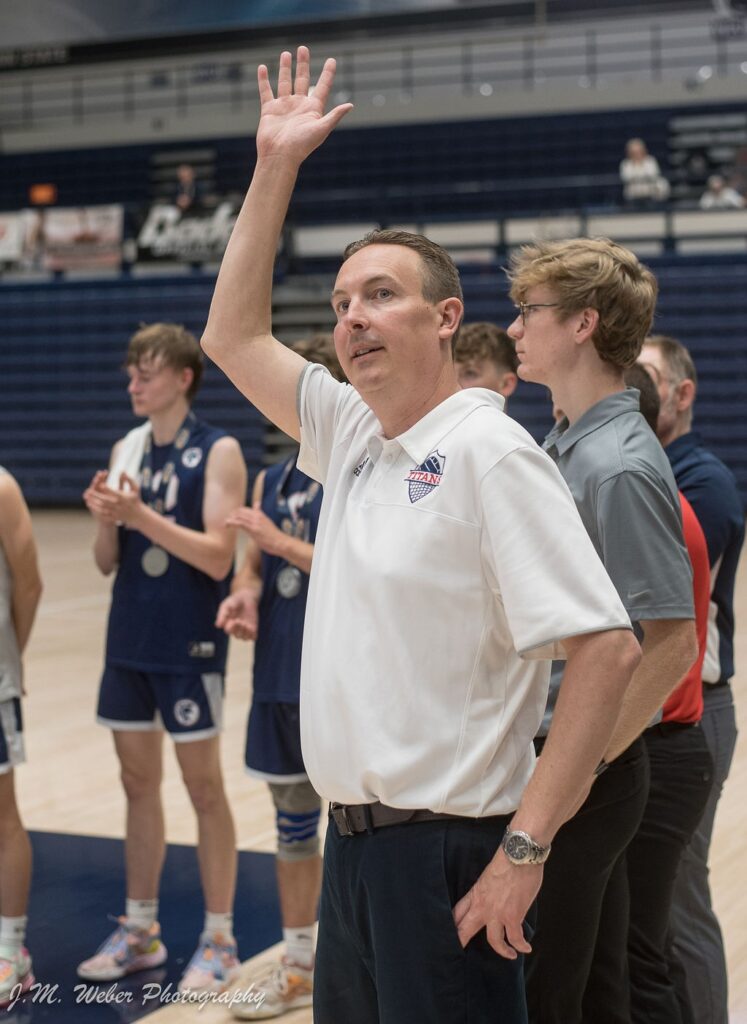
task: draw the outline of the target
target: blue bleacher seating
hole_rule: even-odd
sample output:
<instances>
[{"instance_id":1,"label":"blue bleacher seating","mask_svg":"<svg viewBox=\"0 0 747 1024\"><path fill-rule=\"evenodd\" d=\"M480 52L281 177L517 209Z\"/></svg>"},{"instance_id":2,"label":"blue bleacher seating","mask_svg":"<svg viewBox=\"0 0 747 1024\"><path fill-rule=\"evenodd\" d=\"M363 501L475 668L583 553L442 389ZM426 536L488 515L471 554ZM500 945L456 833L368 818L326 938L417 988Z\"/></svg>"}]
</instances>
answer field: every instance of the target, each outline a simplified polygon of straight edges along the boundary
<instances>
[{"instance_id":1,"label":"blue bleacher seating","mask_svg":"<svg viewBox=\"0 0 747 1024\"><path fill-rule=\"evenodd\" d=\"M30 502L37 505L76 505L95 468L104 466L112 443L133 425L121 367L127 340L140 321L177 320L199 335L205 320L214 284L213 275L192 274L181 277L0 285L0 316L4 325L2 401L0 405L0 460L17 476ZM712 449L733 469L747 504L747 418L744 414L744 391L747 384L747 256L667 256L648 261L661 283L655 331L674 334L692 350L700 376L695 425ZM261 466L264 452L264 421L215 367L209 365L195 408L202 416L239 437L253 476ZM507 295L506 278L498 265L478 264L462 268L467 318L508 324L515 314ZM550 403L544 387L522 383L510 403L511 412L539 441L550 427Z\"/></svg>"},{"instance_id":2,"label":"blue bleacher seating","mask_svg":"<svg viewBox=\"0 0 747 1024\"><path fill-rule=\"evenodd\" d=\"M112 444L135 424L126 392L126 378L122 369L127 340L142 321L175 320L199 335L206 319L215 277L193 275L168 278L102 280L95 282L56 281L32 284L3 284L0 288L0 314L4 321L2 401L0 405L0 461L17 477L29 502L35 505L79 505L82 492L96 468L105 468ZM265 425L259 413L246 403L218 369L209 363L195 406L198 414L240 439L252 478L261 467Z\"/></svg>"}]
</instances>

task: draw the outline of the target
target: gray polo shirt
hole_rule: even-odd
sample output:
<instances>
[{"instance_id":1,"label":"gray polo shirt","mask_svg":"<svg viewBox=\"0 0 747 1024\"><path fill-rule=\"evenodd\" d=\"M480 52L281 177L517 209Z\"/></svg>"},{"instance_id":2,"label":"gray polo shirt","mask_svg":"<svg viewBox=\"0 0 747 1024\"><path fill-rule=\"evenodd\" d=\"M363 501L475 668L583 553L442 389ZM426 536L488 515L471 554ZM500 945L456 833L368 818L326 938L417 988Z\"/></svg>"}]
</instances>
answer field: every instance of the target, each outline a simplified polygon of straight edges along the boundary
<instances>
[{"instance_id":1,"label":"gray polo shirt","mask_svg":"<svg viewBox=\"0 0 747 1024\"><path fill-rule=\"evenodd\" d=\"M638 623L651 619L694 619L691 563L683 539L680 505L675 481L666 454L639 410L639 392L633 387L600 400L571 426L566 418L558 422L542 445L557 464L573 496L586 529L630 617L639 640L643 634ZM547 708L539 735L547 735L565 663L554 662Z\"/></svg>"}]
</instances>

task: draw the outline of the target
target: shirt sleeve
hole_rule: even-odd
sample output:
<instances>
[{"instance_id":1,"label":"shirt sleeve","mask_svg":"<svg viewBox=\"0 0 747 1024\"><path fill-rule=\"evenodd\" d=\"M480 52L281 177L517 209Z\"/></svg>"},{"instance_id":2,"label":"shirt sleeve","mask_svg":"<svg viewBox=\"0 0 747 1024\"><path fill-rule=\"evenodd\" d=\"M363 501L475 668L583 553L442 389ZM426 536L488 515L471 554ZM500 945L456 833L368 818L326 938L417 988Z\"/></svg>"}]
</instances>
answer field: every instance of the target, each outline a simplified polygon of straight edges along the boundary
<instances>
[{"instance_id":1,"label":"shirt sleeve","mask_svg":"<svg viewBox=\"0 0 747 1024\"><path fill-rule=\"evenodd\" d=\"M597 491L596 514L603 562L632 621L694 618L692 571L683 536L680 510L658 483L645 473L627 470L603 482Z\"/></svg>"},{"instance_id":2,"label":"shirt sleeve","mask_svg":"<svg viewBox=\"0 0 747 1024\"><path fill-rule=\"evenodd\" d=\"M502 602L516 651L524 658L565 658L560 640L568 637L612 629L630 628L630 621L582 523L572 497L554 462L542 451L528 447L515 450L493 466L480 483L483 512L482 552L484 565L497 599Z\"/></svg>"},{"instance_id":3,"label":"shirt sleeve","mask_svg":"<svg viewBox=\"0 0 747 1024\"><path fill-rule=\"evenodd\" d=\"M734 477L726 468L722 469L716 464L702 463L692 468L683 479L681 488L692 507L705 535L708 548L710 563L712 567L717 563L734 537L744 530L744 513Z\"/></svg>"},{"instance_id":4,"label":"shirt sleeve","mask_svg":"<svg viewBox=\"0 0 747 1024\"><path fill-rule=\"evenodd\" d=\"M335 380L326 368L319 364L310 363L301 374L298 387L298 412L301 429L301 441L297 466L314 480L324 484L327 472L341 405L349 388Z\"/></svg>"}]
</instances>

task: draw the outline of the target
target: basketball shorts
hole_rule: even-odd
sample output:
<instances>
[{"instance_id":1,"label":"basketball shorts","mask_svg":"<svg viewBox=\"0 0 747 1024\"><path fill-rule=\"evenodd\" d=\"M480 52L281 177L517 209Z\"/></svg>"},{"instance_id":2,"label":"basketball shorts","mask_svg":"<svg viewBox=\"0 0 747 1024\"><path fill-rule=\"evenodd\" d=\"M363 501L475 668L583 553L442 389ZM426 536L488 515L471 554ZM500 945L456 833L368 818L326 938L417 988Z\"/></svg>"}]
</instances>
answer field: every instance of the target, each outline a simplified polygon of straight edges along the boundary
<instances>
[{"instance_id":1,"label":"basketball shorts","mask_svg":"<svg viewBox=\"0 0 747 1024\"><path fill-rule=\"evenodd\" d=\"M101 679L97 711L97 721L115 731L141 731L166 729L175 741L190 741L210 738L221 732L224 685L224 676L220 673L152 673L106 665Z\"/></svg>"},{"instance_id":2,"label":"basketball shorts","mask_svg":"<svg viewBox=\"0 0 747 1024\"><path fill-rule=\"evenodd\" d=\"M20 698L11 698L0 703L0 774L5 774L26 760L23 736L23 724Z\"/></svg>"},{"instance_id":3,"label":"basketball shorts","mask_svg":"<svg viewBox=\"0 0 747 1024\"><path fill-rule=\"evenodd\" d=\"M306 781L307 777L301 753L300 726L300 707L298 703L275 703L255 701L251 708L248 722L245 755L246 773L269 782L290 783Z\"/></svg>"}]
</instances>

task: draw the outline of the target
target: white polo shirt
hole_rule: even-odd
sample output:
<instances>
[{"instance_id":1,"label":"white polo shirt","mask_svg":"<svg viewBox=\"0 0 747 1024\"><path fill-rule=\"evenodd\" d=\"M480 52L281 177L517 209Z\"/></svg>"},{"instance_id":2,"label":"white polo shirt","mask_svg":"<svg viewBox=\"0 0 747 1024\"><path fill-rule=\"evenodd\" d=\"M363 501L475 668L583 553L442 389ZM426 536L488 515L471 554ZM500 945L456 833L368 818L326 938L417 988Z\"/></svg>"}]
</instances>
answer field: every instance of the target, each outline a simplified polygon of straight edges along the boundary
<instances>
[{"instance_id":1,"label":"white polo shirt","mask_svg":"<svg viewBox=\"0 0 747 1024\"><path fill-rule=\"evenodd\" d=\"M323 797L345 803L381 802L392 806L478 816L514 811L534 766L533 739L543 715L552 656L561 656L560 638L612 628L630 628L629 619L583 527L571 495L553 462L518 424L502 413L503 399L484 389L467 389L448 398L402 435L387 441L376 417L352 387L337 383L320 365L307 368L298 389L302 439L298 467L325 486L306 613L301 681L302 754L312 784Z\"/></svg>"}]
</instances>

